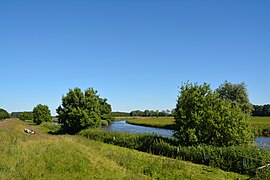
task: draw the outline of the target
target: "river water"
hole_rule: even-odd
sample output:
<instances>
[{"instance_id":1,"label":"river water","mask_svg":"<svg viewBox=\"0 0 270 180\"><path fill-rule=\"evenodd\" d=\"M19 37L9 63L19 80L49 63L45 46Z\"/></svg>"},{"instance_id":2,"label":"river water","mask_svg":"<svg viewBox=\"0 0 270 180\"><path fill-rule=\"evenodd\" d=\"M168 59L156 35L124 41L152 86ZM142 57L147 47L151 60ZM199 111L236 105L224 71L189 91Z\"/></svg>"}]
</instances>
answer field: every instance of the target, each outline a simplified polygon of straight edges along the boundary
<instances>
[{"instance_id":1,"label":"river water","mask_svg":"<svg viewBox=\"0 0 270 180\"><path fill-rule=\"evenodd\" d=\"M154 133L161 136L172 138L173 136L174 131L173 130L158 128L148 127L136 125L127 124L125 120L120 120L122 121L117 121L113 122L108 126L101 128L110 131L115 131L128 133L141 134L147 133L148 134L152 134ZM270 151L270 137L257 137L254 142L255 144L258 148L262 148L267 150Z\"/></svg>"},{"instance_id":2,"label":"river water","mask_svg":"<svg viewBox=\"0 0 270 180\"><path fill-rule=\"evenodd\" d=\"M149 127L134 125L129 124L124 120L120 120L122 121L117 121L113 122L108 126L103 127L103 129L111 131L115 131L128 133L141 134L147 133L148 134L152 134L154 133L161 136L172 138L173 136L173 130L164 129L158 128Z\"/></svg>"}]
</instances>

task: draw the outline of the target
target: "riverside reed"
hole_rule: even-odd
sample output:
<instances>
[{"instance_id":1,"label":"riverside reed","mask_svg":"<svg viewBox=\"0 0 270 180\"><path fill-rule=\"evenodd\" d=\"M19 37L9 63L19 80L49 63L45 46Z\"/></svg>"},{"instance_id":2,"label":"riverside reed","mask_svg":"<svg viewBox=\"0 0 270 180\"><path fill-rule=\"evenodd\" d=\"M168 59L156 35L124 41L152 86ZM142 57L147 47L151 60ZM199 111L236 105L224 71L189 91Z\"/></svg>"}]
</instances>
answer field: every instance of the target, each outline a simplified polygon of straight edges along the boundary
<instances>
[{"instance_id":1,"label":"riverside reed","mask_svg":"<svg viewBox=\"0 0 270 180\"><path fill-rule=\"evenodd\" d=\"M56 132L59 126L46 123L38 126L31 126L25 122L17 120L6 120L0 123L0 179L108 179L196 179L248 179L248 176L230 172L226 172L219 169L164 157L161 157L137 151L87 139L81 136L71 135L50 135L44 132ZM27 134L22 130L26 127L35 130L37 134Z\"/></svg>"},{"instance_id":2,"label":"riverside reed","mask_svg":"<svg viewBox=\"0 0 270 180\"><path fill-rule=\"evenodd\" d=\"M148 152L155 154L169 157L176 158L197 163L220 168L227 171L231 171L244 174L248 174L254 176L258 167L262 166L270 162L270 153L267 151L258 149L252 146L235 146L225 147L203 146L192 146L186 147L180 146L176 146L178 140L158 136L154 135L143 134L130 134L115 132L106 131L97 129L88 129L80 132L80 135L87 137L87 138L103 142L141 151Z\"/></svg>"}]
</instances>

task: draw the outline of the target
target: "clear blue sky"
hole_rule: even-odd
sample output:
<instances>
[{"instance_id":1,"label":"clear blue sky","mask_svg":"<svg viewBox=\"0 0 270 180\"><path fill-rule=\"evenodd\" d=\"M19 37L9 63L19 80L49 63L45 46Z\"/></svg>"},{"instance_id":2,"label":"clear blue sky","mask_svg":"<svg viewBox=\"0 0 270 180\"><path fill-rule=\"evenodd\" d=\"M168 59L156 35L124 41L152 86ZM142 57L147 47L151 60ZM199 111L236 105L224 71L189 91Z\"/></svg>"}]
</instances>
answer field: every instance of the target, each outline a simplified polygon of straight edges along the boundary
<instances>
[{"instance_id":1,"label":"clear blue sky","mask_svg":"<svg viewBox=\"0 0 270 180\"><path fill-rule=\"evenodd\" d=\"M210 83L213 90L226 80L236 83L243 82L247 84L250 99L253 104L265 104L270 102L270 0L228 0L224 1L208 0L162 0L138 0L134 1L118 0L46 0L41 1L31 0L0 0L0 83L0 107L10 111L8 112L30 110L39 103L48 105L54 115L56 109L61 103L61 97L68 92L69 88L79 87L83 89L91 87L99 91L100 96L107 98L115 111L129 111L137 109L171 109L175 107L179 86L185 81Z\"/></svg>"}]
</instances>

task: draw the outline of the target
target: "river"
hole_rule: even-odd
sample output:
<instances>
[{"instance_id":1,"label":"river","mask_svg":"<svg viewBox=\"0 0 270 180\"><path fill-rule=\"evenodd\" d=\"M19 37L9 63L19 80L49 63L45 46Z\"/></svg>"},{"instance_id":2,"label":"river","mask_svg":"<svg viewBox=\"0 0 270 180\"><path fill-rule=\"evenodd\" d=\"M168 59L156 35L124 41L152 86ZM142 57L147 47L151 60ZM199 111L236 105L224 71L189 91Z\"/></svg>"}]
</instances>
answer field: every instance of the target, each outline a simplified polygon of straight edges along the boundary
<instances>
[{"instance_id":1,"label":"river","mask_svg":"<svg viewBox=\"0 0 270 180\"><path fill-rule=\"evenodd\" d=\"M152 134L154 133L161 136L172 138L173 136L173 130L164 129L160 128L147 127L143 126L133 125L126 123L125 119L120 121L117 121L113 122L108 126L104 126L103 129L111 131L125 132L128 133L143 134L145 133Z\"/></svg>"},{"instance_id":2,"label":"river","mask_svg":"<svg viewBox=\"0 0 270 180\"><path fill-rule=\"evenodd\" d=\"M173 130L158 128L148 127L136 125L127 124L125 120L120 120L122 121L118 121L112 122L109 126L105 126L101 129L104 129L110 131L115 131L129 133L140 134L149 133L147 134L152 134L154 133L161 136L172 138L173 136L174 131ZM270 151L270 137L257 137L254 142L255 144L258 148L262 148L267 150Z\"/></svg>"}]
</instances>

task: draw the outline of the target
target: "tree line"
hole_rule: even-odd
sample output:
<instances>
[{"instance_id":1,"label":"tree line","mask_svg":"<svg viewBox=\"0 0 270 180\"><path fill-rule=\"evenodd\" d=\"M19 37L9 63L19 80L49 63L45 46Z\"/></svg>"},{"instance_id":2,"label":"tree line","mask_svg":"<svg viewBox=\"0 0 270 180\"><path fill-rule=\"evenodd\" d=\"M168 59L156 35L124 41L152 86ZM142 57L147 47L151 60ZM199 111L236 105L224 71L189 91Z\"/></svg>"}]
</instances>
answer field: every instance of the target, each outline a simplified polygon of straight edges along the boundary
<instances>
[{"instance_id":1,"label":"tree line","mask_svg":"<svg viewBox=\"0 0 270 180\"><path fill-rule=\"evenodd\" d=\"M253 105L253 110L252 115L255 116L270 116L270 104L265 104L267 105Z\"/></svg>"},{"instance_id":2,"label":"tree line","mask_svg":"<svg viewBox=\"0 0 270 180\"><path fill-rule=\"evenodd\" d=\"M143 110L145 111L138 110L134 110L130 112L112 112L112 115L115 117L133 117L137 116L142 117L169 117L173 116L173 114L174 110L171 111L167 109L168 110L161 110L163 111L155 110L157 111L151 110Z\"/></svg>"},{"instance_id":3,"label":"tree line","mask_svg":"<svg viewBox=\"0 0 270 180\"><path fill-rule=\"evenodd\" d=\"M156 110L157 111L151 110L146 110L142 111L138 110L133 110L135 111L131 111L129 114L130 116L134 116L149 117L156 117L154 116L159 117L172 116L172 114L170 110L164 110L160 111Z\"/></svg>"}]
</instances>

